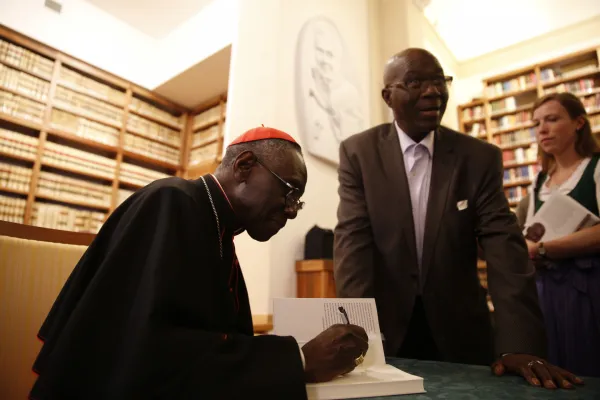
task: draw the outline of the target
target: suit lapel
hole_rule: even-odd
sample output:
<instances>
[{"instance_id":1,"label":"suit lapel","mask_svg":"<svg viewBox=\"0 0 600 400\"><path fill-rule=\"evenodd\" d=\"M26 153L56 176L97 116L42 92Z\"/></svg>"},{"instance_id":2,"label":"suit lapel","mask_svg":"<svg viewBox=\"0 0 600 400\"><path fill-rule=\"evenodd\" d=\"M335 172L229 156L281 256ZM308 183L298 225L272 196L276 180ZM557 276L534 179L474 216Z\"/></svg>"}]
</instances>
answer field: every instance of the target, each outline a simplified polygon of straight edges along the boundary
<instances>
[{"instance_id":1,"label":"suit lapel","mask_svg":"<svg viewBox=\"0 0 600 400\"><path fill-rule=\"evenodd\" d=\"M432 171L427 209L423 245L423 253L421 277L422 287L424 285L430 265L433 252L437 238L439 228L444 212L447 200L448 191L454 171L455 163L455 155L453 147L455 133L440 126L435 138L434 153L432 167Z\"/></svg>"},{"instance_id":2,"label":"suit lapel","mask_svg":"<svg viewBox=\"0 0 600 400\"><path fill-rule=\"evenodd\" d=\"M399 226L406 241L406 245L408 249L410 258L407 265L414 265L417 269L416 244L410 192L401 148L397 131L393 122L386 133L384 131L379 144L379 153L381 157L382 166L385 176L385 186L389 192L389 203L392 208L390 214L397 213Z\"/></svg>"}]
</instances>

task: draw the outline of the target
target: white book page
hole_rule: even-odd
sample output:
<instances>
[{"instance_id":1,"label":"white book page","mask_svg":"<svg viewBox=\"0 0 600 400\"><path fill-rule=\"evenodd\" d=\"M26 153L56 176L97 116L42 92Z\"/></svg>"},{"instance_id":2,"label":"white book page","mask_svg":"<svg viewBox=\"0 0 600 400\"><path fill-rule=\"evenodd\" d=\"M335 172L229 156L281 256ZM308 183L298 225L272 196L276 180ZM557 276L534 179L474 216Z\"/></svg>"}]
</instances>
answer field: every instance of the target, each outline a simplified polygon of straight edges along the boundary
<instances>
[{"instance_id":1,"label":"white book page","mask_svg":"<svg viewBox=\"0 0 600 400\"><path fill-rule=\"evenodd\" d=\"M346 323L344 314L338 309L342 306L351 324L360 326L366 331L369 338L369 348L362 365L356 370L362 370L374 365L385 365L385 359L377 312L374 299L349 299L327 298L275 298L273 302L273 334L287 336L293 336L298 342L302 346L332 325Z\"/></svg>"}]
</instances>

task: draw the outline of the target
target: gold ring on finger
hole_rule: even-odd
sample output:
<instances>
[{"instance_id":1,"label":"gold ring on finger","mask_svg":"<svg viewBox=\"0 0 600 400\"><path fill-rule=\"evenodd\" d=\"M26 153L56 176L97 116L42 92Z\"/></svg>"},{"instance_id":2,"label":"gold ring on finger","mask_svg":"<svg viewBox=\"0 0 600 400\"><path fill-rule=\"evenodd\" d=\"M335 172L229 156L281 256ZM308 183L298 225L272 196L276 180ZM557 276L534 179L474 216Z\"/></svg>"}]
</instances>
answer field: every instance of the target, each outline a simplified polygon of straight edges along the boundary
<instances>
[{"instance_id":1,"label":"gold ring on finger","mask_svg":"<svg viewBox=\"0 0 600 400\"><path fill-rule=\"evenodd\" d=\"M364 355L362 354L353 361L355 361L355 365L358 366L364 362Z\"/></svg>"}]
</instances>

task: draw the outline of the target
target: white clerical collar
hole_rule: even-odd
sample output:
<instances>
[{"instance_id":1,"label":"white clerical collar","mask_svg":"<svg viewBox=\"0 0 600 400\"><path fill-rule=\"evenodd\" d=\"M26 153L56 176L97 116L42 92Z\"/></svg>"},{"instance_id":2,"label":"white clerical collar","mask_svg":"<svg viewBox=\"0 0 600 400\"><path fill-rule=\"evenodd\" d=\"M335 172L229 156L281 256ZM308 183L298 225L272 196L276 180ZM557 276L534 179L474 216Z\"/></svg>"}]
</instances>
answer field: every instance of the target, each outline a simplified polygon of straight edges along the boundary
<instances>
[{"instance_id":1,"label":"white clerical collar","mask_svg":"<svg viewBox=\"0 0 600 400\"><path fill-rule=\"evenodd\" d=\"M394 124L399 137L402 153L405 154L407 149L417 144L414 140L405 133L398 125L396 121L394 121ZM431 131L419 144L423 145L429 151L429 155L432 156L434 148L434 131Z\"/></svg>"}]
</instances>

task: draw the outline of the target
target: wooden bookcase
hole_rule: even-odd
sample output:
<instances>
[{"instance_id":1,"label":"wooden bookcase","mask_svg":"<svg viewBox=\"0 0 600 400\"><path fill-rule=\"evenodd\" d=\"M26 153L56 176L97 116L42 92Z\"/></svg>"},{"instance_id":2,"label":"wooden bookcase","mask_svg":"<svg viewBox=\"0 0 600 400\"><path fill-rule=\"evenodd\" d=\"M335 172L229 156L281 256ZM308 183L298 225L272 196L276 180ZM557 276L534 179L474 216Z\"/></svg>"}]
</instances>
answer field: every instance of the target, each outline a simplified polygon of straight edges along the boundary
<instances>
[{"instance_id":1,"label":"wooden bookcase","mask_svg":"<svg viewBox=\"0 0 600 400\"><path fill-rule=\"evenodd\" d=\"M0 220L57 229L95 233L114 209L136 190L157 179L169 176L187 176L194 115L203 113L205 108L190 110L163 98L148 90L90 65L0 25ZM205 166L204 172L211 172L216 168L222 145L225 96L221 96L218 106L222 109L215 124L218 130L218 145L211 164Z\"/></svg>"},{"instance_id":2,"label":"wooden bookcase","mask_svg":"<svg viewBox=\"0 0 600 400\"><path fill-rule=\"evenodd\" d=\"M537 98L549 93L569 91L577 95L585 105L594 133L599 134L596 138L600 139L600 48L591 48L492 77L483 80L484 93L483 97L458 106L459 131L495 144L503 150L504 172L504 190L510 205L513 210L526 195L539 169L538 152L534 128L531 122L533 104ZM482 286L487 287L487 278L485 262L479 262L478 269Z\"/></svg>"},{"instance_id":3,"label":"wooden bookcase","mask_svg":"<svg viewBox=\"0 0 600 400\"><path fill-rule=\"evenodd\" d=\"M537 148L534 129L531 122L532 106L537 98L549 93L568 91L580 96L586 107L595 134L600 134L600 48L592 48L550 60L483 80L484 96L458 107L459 131L495 144L502 148L505 168L504 182L505 192L512 208L516 207L525 194L539 168L537 158Z\"/></svg>"}]
</instances>

